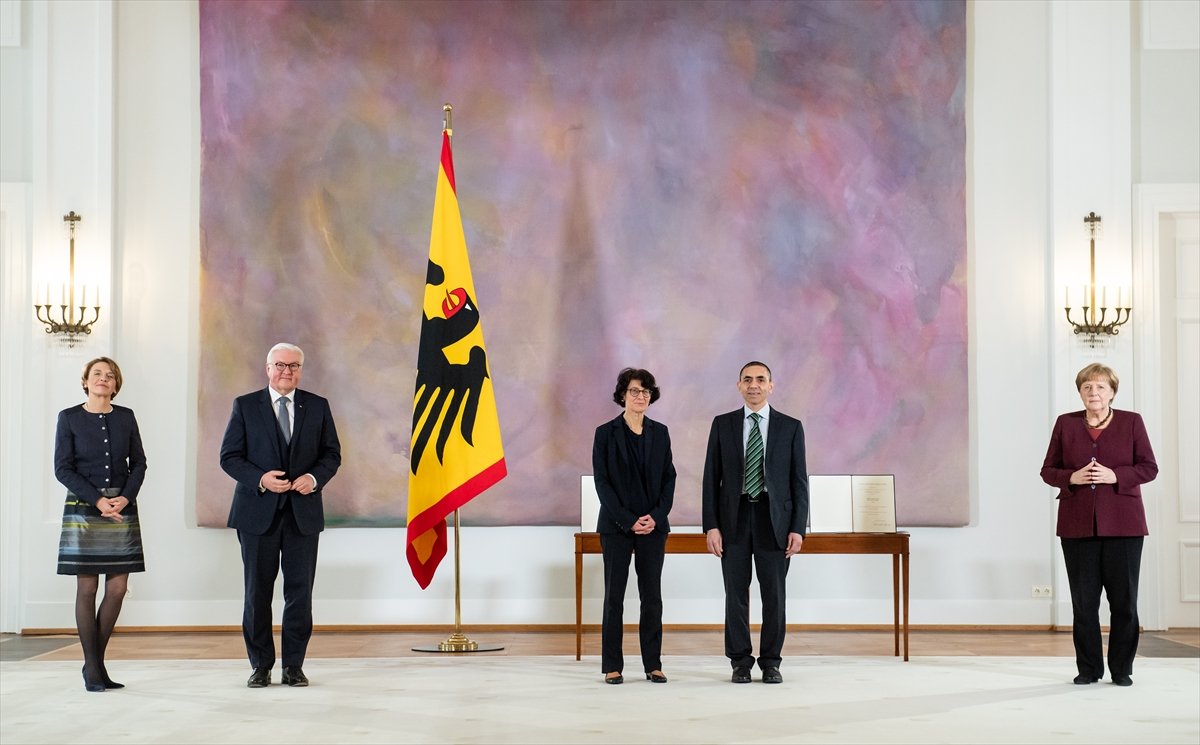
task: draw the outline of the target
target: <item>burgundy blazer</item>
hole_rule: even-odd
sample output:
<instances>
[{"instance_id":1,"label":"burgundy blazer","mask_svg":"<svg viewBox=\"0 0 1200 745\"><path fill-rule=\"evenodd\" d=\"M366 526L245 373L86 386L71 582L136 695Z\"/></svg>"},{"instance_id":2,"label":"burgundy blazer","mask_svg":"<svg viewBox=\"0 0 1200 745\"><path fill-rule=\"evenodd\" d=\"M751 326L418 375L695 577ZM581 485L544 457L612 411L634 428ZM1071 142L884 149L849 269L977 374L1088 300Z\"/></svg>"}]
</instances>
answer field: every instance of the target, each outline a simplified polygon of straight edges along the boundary
<instances>
[{"instance_id":1,"label":"burgundy blazer","mask_svg":"<svg viewBox=\"0 0 1200 745\"><path fill-rule=\"evenodd\" d=\"M1044 483L1059 488L1057 535L1066 538L1101 536L1146 536L1148 531L1140 485L1156 478L1158 469L1143 420L1137 413L1113 409L1111 421L1094 443L1089 435L1084 410L1060 415L1055 424L1041 472ZM1102 465L1113 470L1118 478L1116 484L1070 485L1071 474L1089 463L1093 457Z\"/></svg>"}]
</instances>

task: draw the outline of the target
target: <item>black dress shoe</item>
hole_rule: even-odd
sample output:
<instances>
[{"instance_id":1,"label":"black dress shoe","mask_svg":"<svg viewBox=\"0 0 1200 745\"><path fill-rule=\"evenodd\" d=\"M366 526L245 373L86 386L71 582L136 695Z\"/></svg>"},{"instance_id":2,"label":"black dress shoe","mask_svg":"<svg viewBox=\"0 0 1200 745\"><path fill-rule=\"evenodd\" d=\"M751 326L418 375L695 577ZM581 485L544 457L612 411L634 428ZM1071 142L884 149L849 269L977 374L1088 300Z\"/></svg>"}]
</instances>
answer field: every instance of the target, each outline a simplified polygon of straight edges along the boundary
<instances>
[{"instance_id":1,"label":"black dress shoe","mask_svg":"<svg viewBox=\"0 0 1200 745\"><path fill-rule=\"evenodd\" d=\"M1129 675L1113 675L1112 680L1113 684L1124 687L1133 686L1133 681Z\"/></svg>"},{"instance_id":2,"label":"black dress shoe","mask_svg":"<svg viewBox=\"0 0 1200 745\"><path fill-rule=\"evenodd\" d=\"M667 683L668 681L667 677L660 671L655 671L646 674L646 679L654 683Z\"/></svg>"},{"instance_id":3,"label":"black dress shoe","mask_svg":"<svg viewBox=\"0 0 1200 745\"><path fill-rule=\"evenodd\" d=\"M124 684L114 681L109 676L107 670L102 668L102 677L104 685L106 689L120 689L125 687Z\"/></svg>"},{"instance_id":4,"label":"black dress shoe","mask_svg":"<svg viewBox=\"0 0 1200 745\"><path fill-rule=\"evenodd\" d=\"M731 681L739 684L751 682L751 672L749 667L743 667L736 667L733 669Z\"/></svg>"},{"instance_id":5,"label":"black dress shoe","mask_svg":"<svg viewBox=\"0 0 1200 745\"><path fill-rule=\"evenodd\" d=\"M1098 682L1099 678L1094 676L1083 674L1081 673L1072 680L1075 685L1085 685Z\"/></svg>"},{"instance_id":6,"label":"black dress shoe","mask_svg":"<svg viewBox=\"0 0 1200 745\"><path fill-rule=\"evenodd\" d=\"M613 676L606 675L604 682L611 685L618 685L623 683L623 675L619 673Z\"/></svg>"},{"instance_id":7,"label":"black dress shoe","mask_svg":"<svg viewBox=\"0 0 1200 745\"><path fill-rule=\"evenodd\" d=\"M86 666L82 670L85 689L89 692L102 692L106 690L102 679L98 679L94 677L89 677Z\"/></svg>"},{"instance_id":8,"label":"black dress shoe","mask_svg":"<svg viewBox=\"0 0 1200 745\"><path fill-rule=\"evenodd\" d=\"M309 681L303 672L300 666L285 666L282 671L281 684L292 687L305 687L309 685Z\"/></svg>"},{"instance_id":9,"label":"black dress shoe","mask_svg":"<svg viewBox=\"0 0 1200 745\"><path fill-rule=\"evenodd\" d=\"M252 674L247 681L247 687L252 688L265 688L269 686L271 682L271 668L263 667L255 668Z\"/></svg>"},{"instance_id":10,"label":"black dress shoe","mask_svg":"<svg viewBox=\"0 0 1200 745\"><path fill-rule=\"evenodd\" d=\"M783 682L783 678L778 667L768 667L763 669L763 682L767 684L779 684Z\"/></svg>"}]
</instances>

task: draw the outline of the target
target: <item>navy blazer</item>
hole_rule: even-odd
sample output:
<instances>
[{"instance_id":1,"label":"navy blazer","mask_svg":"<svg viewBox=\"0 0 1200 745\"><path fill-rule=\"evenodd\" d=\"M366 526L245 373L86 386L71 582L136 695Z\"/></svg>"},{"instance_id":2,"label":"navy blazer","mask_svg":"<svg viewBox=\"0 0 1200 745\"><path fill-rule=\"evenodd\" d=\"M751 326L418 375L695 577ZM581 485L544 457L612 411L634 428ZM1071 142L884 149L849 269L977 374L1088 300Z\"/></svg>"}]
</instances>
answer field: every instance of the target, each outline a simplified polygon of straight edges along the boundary
<instances>
[{"instance_id":1,"label":"navy blazer","mask_svg":"<svg viewBox=\"0 0 1200 745\"><path fill-rule=\"evenodd\" d=\"M1155 479L1158 469L1143 420L1137 413L1113 409L1111 421L1094 442L1088 433L1085 410L1060 415L1055 423L1041 473L1044 482L1059 489L1057 536L1072 538L1098 536L1145 536L1149 533L1139 486ZM1116 484L1070 485L1071 474L1088 464L1093 457L1102 465L1114 471L1117 477Z\"/></svg>"},{"instance_id":2,"label":"navy blazer","mask_svg":"<svg viewBox=\"0 0 1200 745\"><path fill-rule=\"evenodd\" d=\"M79 404L59 412L55 440L54 463L55 477L74 495L94 506L101 496L99 488L116 488L134 505L145 475L147 464L136 419L131 409L113 404L111 413L103 415L89 413Z\"/></svg>"},{"instance_id":3,"label":"navy blazer","mask_svg":"<svg viewBox=\"0 0 1200 745\"><path fill-rule=\"evenodd\" d=\"M302 390L294 391L294 419L290 444L285 448L268 388L238 397L235 401L220 450L221 468L237 482L227 525L254 535L264 535L269 528L275 513L284 498L290 499L298 528L303 535L316 534L324 529L322 491L336 473L341 463L340 445L328 402L325 398ZM281 495L259 489L260 481L265 472L281 469L289 481L310 473L317 480L317 490L306 496L293 490Z\"/></svg>"},{"instance_id":4,"label":"navy blazer","mask_svg":"<svg viewBox=\"0 0 1200 745\"><path fill-rule=\"evenodd\" d=\"M642 514L649 514L655 521L655 532L670 533L668 515L672 507L676 477L673 461L668 427L648 418L643 418L643 434L647 458L647 489L652 505L648 513L635 513L629 504L628 495L638 488L633 481L638 478L638 471L629 459L623 414L598 427L595 433L592 458L594 480L600 503L597 529L598 533L628 533Z\"/></svg>"},{"instance_id":5,"label":"navy blazer","mask_svg":"<svg viewBox=\"0 0 1200 745\"><path fill-rule=\"evenodd\" d=\"M771 522L779 548L786 548L788 533L806 534L809 509L809 494L803 426L798 420L771 407L767 434L764 488L768 495ZM702 527L705 532L717 527L726 538L736 533L738 512L744 481L743 407L714 418L710 432L702 484Z\"/></svg>"}]
</instances>

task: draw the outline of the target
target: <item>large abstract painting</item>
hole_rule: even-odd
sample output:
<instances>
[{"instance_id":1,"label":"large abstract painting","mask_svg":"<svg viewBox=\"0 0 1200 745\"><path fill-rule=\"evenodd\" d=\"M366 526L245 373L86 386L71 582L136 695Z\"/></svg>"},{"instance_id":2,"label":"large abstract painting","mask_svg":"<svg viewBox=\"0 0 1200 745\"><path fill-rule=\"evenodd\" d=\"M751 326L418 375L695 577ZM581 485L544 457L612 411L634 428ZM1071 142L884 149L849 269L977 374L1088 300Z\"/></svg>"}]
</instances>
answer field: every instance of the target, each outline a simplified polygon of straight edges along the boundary
<instances>
[{"instance_id":1,"label":"large abstract painting","mask_svg":"<svg viewBox=\"0 0 1200 745\"><path fill-rule=\"evenodd\" d=\"M593 429L621 412L611 393L622 366L645 367L656 375L663 394L648 414L670 427L678 476L673 524L698 525L704 449L712 417L742 405L735 384L742 362L763 359L775 372L772 405L804 421L811 473L894 473L901 525L963 525L969 520L965 172L966 17L963 2L316 2L201 0L202 228L197 512L199 525L223 526L233 487L217 463L220 441L234 396L266 385L263 362L273 342L294 341L307 351L302 386L330 398L343 446L343 468L324 493L327 518L334 526L404 524L416 359L444 102L452 103L457 188L490 360L510 476L462 509L467 525L576 525L579 520L579 475L590 473Z\"/></svg>"}]
</instances>

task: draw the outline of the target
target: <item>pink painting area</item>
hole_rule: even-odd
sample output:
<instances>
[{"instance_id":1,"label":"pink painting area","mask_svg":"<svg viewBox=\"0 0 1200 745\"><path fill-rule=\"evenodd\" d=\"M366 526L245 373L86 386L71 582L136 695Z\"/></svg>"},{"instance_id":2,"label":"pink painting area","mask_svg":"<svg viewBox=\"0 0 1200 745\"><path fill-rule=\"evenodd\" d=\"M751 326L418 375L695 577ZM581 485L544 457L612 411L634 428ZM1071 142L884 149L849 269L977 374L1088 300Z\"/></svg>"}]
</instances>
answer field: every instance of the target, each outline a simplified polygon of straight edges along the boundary
<instances>
[{"instance_id":1,"label":"pink painting area","mask_svg":"<svg viewBox=\"0 0 1200 745\"><path fill-rule=\"evenodd\" d=\"M698 525L704 449L712 416L741 406L735 383L742 362L763 359L775 372L774 406L804 421L810 473L894 473L900 525L963 525L969 521L965 176L965 10L962 2L764 3L200 2L202 152L198 524L223 527L234 486L218 464L219 445L234 396L265 386L264 356L275 341L296 342L307 351L302 387L330 398L343 445L343 468L324 493L329 525L402 525L405 520L415 365L444 102L453 103L456 179L510 475L461 510L466 525L579 525L579 475L590 473L594 427L620 413L610 398L618 370L630 365L653 371L663 392L648 414L670 427L678 474L673 525Z\"/></svg>"}]
</instances>

